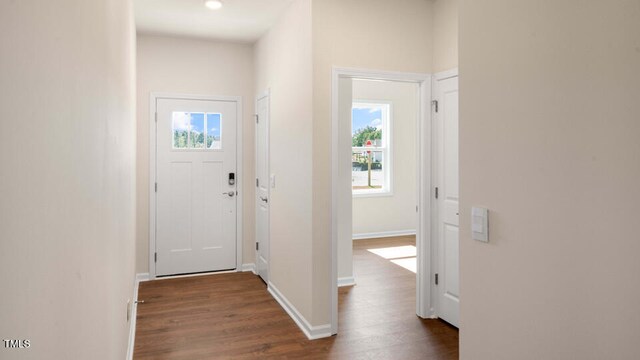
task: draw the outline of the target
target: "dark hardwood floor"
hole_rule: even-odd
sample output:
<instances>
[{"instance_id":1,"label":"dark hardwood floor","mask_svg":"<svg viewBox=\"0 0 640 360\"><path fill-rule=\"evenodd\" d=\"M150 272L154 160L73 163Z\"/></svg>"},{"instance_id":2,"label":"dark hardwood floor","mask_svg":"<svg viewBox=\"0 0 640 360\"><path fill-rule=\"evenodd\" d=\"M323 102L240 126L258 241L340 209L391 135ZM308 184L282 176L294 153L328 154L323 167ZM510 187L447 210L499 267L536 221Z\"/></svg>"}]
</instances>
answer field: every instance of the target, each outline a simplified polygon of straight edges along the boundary
<instances>
[{"instance_id":1,"label":"dark hardwood floor","mask_svg":"<svg viewBox=\"0 0 640 360\"><path fill-rule=\"evenodd\" d=\"M354 242L354 269L357 285L353 287L342 287L339 291L339 334L331 338L309 341L285 312L266 290L264 283L256 276L250 273L221 274L151 281L140 283L139 299L146 301L138 306L134 359L255 359L270 358L311 359L458 359L458 330L439 320L421 320L415 314L415 277L414 273L368 251L368 249L415 245L413 236L384 239L360 240Z\"/></svg>"}]
</instances>

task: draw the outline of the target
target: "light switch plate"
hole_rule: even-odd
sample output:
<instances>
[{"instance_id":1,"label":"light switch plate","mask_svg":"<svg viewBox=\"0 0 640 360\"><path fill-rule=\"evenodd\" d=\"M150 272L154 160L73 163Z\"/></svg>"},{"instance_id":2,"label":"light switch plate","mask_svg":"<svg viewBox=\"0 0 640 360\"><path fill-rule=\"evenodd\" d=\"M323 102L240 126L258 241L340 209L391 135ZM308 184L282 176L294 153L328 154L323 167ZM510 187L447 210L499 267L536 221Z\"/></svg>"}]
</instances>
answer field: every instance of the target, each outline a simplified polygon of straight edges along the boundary
<instances>
[{"instance_id":1,"label":"light switch plate","mask_svg":"<svg viewBox=\"0 0 640 360\"><path fill-rule=\"evenodd\" d=\"M472 232L472 238L475 240L489 243L488 213L488 209L485 208L473 207L471 212L472 216L471 222Z\"/></svg>"}]
</instances>

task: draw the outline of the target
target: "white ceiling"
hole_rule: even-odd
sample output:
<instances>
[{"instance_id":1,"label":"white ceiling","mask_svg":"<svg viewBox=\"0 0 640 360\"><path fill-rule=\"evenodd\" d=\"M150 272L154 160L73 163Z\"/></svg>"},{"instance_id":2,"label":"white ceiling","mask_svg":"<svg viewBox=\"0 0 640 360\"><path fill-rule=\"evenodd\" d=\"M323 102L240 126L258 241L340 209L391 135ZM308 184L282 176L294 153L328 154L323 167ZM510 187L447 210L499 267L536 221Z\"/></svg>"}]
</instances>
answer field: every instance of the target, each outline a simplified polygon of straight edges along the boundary
<instances>
[{"instance_id":1,"label":"white ceiling","mask_svg":"<svg viewBox=\"0 0 640 360\"><path fill-rule=\"evenodd\" d=\"M144 33L176 35L209 38L242 42L254 42L272 26L281 14L293 0L223 0L223 7L218 10L210 10L204 6L204 0L134 0L136 27L139 32Z\"/></svg>"}]
</instances>

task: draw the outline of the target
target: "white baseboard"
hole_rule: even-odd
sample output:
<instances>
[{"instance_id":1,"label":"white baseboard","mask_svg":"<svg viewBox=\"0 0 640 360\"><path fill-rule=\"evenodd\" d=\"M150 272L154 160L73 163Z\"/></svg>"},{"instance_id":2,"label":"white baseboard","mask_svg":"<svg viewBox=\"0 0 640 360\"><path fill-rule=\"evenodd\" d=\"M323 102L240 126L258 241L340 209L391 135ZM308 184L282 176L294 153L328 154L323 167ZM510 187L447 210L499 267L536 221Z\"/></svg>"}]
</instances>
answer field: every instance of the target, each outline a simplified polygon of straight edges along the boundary
<instances>
[{"instance_id":1,"label":"white baseboard","mask_svg":"<svg viewBox=\"0 0 640 360\"><path fill-rule=\"evenodd\" d=\"M255 274L256 274L256 267L254 263L248 263L246 264L242 264L241 269L242 272L251 272Z\"/></svg>"},{"instance_id":2,"label":"white baseboard","mask_svg":"<svg viewBox=\"0 0 640 360\"><path fill-rule=\"evenodd\" d=\"M268 284L268 291L294 321L302 331L308 338L309 340L313 340L332 336L331 335L331 325L327 324L318 326L311 326L309 323L277 288L270 281Z\"/></svg>"},{"instance_id":3,"label":"white baseboard","mask_svg":"<svg viewBox=\"0 0 640 360\"><path fill-rule=\"evenodd\" d=\"M131 306L129 337L127 353L127 360L132 360L134 351L135 339L136 324L137 314L137 305L139 285L140 282L147 281L149 280L149 273L137 273L135 279L134 284L134 288Z\"/></svg>"},{"instance_id":4,"label":"white baseboard","mask_svg":"<svg viewBox=\"0 0 640 360\"><path fill-rule=\"evenodd\" d=\"M355 278L352 276L348 277L344 277L338 278L337 282L338 286L339 287L352 286L356 285Z\"/></svg>"},{"instance_id":5,"label":"white baseboard","mask_svg":"<svg viewBox=\"0 0 640 360\"><path fill-rule=\"evenodd\" d=\"M352 237L353 240L359 240L377 238L385 238L390 237L405 236L416 235L416 230L414 229L412 230L386 231L380 232L353 234Z\"/></svg>"}]
</instances>

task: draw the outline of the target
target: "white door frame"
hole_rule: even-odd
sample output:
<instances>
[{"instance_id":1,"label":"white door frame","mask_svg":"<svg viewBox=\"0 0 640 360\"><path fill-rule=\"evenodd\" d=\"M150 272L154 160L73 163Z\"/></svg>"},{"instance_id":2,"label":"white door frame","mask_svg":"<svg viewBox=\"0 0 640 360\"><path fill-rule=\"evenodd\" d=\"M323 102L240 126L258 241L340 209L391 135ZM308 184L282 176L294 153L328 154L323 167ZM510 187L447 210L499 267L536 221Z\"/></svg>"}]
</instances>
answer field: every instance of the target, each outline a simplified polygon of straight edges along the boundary
<instances>
[{"instance_id":1,"label":"white door frame","mask_svg":"<svg viewBox=\"0 0 640 360\"><path fill-rule=\"evenodd\" d=\"M438 210L438 206L436 201L434 201L434 216L433 237L432 252L433 250L432 263L432 268L434 273L439 272L440 263L438 243L439 235L439 226L436 225L441 215ZM432 90L436 87L437 82L443 80L455 77L458 77L458 68L451 69L440 72L433 75L433 83ZM440 135L440 129L434 129L434 139L433 143L434 147L434 163L438 164L437 160L440 156L440 144L443 140ZM438 317L440 310L440 305L438 295L438 290L436 287L435 282L431 282L431 289L433 296L433 317ZM437 186L443 174L439 174L439 170L436 165L434 168L433 179L436 179L434 186Z\"/></svg>"},{"instance_id":2,"label":"white door frame","mask_svg":"<svg viewBox=\"0 0 640 360\"><path fill-rule=\"evenodd\" d=\"M350 78L397 81L415 83L419 85L419 111L417 136L419 151L417 158L417 176L418 206L417 213L418 219L416 233L417 261L416 292L416 314L423 318L433 317L435 313L432 307L433 301L432 295L435 294L430 285L433 272L432 261L432 255L433 217L435 213L435 201L432 201L433 178L433 125L431 115L431 75L425 74L346 68L334 67L332 71L332 168L331 231L332 235L331 250L331 326L332 334L338 334L338 289L337 278L338 256L337 252L338 232L338 185L346 180L339 177L338 165L340 156L338 143L339 135L339 119L338 96L340 78Z\"/></svg>"},{"instance_id":3,"label":"white door frame","mask_svg":"<svg viewBox=\"0 0 640 360\"><path fill-rule=\"evenodd\" d=\"M149 119L149 141L150 145L149 150L149 278L152 280L156 278L155 254L156 244L156 197L155 186L157 175L156 167L157 153L156 137L157 127L157 114L156 112L157 100L164 99L200 100L217 101L236 102L236 176L237 203L236 212L236 219L237 223L236 232L236 271L242 271L243 215L243 158L242 153L243 145L242 141L243 137L243 133L242 96L222 96L200 95L172 93L151 92L150 96Z\"/></svg>"},{"instance_id":4,"label":"white door frame","mask_svg":"<svg viewBox=\"0 0 640 360\"><path fill-rule=\"evenodd\" d=\"M269 218L267 224L269 241L267 245L268 247L269 260L267 263L267 279L270 279L270 266L271 262L270 260L271 256L270 247L270 217L271 185L270 158L270 121L271 109L270 88L268 88L257 96L256 95L255 104L255 114L258 115L258 101L266 97L269 97L269 103L267 120L266 131L266 140L267 162L266 166L269 183L267 187L268 194L267 197L269 201L268 206L269 206L268 217ZM254 169L257 179L258 169L257 159L258 157L258 127L254 126L254 149L255 169ZM255 250L255 272L257 275L258 267L258 250ZM254 232L257 231L257 219L256 217L255 225ZM257 216L257 208L258 206L257 201L254 207ZM254 236L257 242L257 232Z\"/></svg>"}]
</instances>

